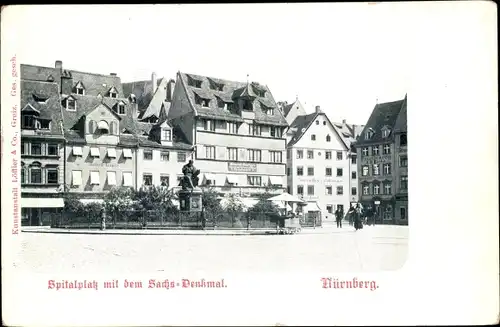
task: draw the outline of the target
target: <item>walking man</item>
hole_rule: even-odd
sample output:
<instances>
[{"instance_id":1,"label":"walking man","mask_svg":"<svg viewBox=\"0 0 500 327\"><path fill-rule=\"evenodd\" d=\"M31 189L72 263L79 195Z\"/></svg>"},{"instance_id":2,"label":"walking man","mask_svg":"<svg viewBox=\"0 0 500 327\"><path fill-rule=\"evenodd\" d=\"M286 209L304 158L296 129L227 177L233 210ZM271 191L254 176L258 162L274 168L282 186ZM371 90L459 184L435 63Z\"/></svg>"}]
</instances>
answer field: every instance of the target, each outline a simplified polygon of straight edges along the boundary
<instances>
[{"instance_id":1,"label":"walking man","mask_svg":"<svg viewBox=\"0 0 500 327\"><path fill-rule=\"evenodd\" d=\"M337 225L337 228L342 228L342 222L343 214L342 212L338 207L335 212L335 216Z\"/></svg>"}]
</instances>

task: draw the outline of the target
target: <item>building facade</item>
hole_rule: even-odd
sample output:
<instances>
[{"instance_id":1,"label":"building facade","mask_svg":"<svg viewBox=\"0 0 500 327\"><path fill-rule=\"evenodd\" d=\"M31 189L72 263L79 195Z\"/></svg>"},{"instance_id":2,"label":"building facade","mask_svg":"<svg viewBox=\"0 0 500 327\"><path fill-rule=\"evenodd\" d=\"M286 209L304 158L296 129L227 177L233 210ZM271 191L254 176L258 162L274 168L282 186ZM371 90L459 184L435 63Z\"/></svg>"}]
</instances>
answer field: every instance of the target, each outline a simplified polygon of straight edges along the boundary
<instances>
[{"instance_id":1,"label":"building facade","mask_svg":"<svg viewBox=\"0 0 500 327\"><path fill-rule=\"evenodd\" d=\"M287 147L287 176L288 192L301 198L310 203L316 203L320 210L323 221L334 221L334 211L338 208L346 212L351 199L351 172L352 168L350 155L350 148L336 128L318 105L314 113L306 115L297 116L291 125L287 133L288 142Z\"/></svg>"},{"instance_id":2,"label":"building facade","mask_svg":"<svg viewBox=\"0 0 500 327\"><path fill-rule=\"evenodd\" d=\"M124 92L121 80L115 73L105 75L64 69L61 61L56 61L54 68L29 65L21 65L22 86L21 113L23 117L21 148L23 169L21 173L23 196L22 210L25 224L34 224L44 212L53 212L55 207L60 208L64 207L63 194L70 193L78 195L82 202L101 201L106 193L113 187L124 186L136 189L144 185L162 185L175 186L182 167L191 157L193 149L167 120L169 102L167 93L172 95L167 79L161 79L157 84L157 88L138 94ZM45 199L39 200L32 199L44 195ZM143 107L143 111L138 110L140 103Z\"/></svg>"},{"instance_id":3,"label":"building facade","mask_svg":"<svg viewBox=\"0 0 500 327\"><path fill-rule=\"evenodd\" d=\"M399 166L399 153L401 146L398 145L400 133L396 133L397 122L401 115L401 121L406 119L406 115L402 116L403 109L406 105L406 96L405 99L376 105L358 140L355 144L359 163L358 167L359 187L361 191L360 201L365 208L372 208L375 212L376 222L381 223L404 223L401 219L396 219L396 193L399 192L400 186L398 179L400 177Z\"/></svg>"},{"instance_id":4,"label":"building facade","mask_svg":"<svg viewBox=\"0 0 500 327\"><path fill-rule=\"evenodd\" d=\"M358 161L356 148L354 146L355 142L361 133L365 125L348 124L345 119L340 123L333 123L334 128L337 130L338 134L342 139L346 145L348 149L348 155L350 162L349 172L348 175L350 176L349 183L350 201L350 205L353 204L353 205L359 202L360 191L358 187Z\"/></svg>"},{"instance_id":5,"label":"building facade","mask_svg":"<svg viewBox=\"0 0 500 327\"><path fill-rule=\"evenodd\" d=\"M288 124L278 108L268 87L254 82L243 83L178 72L168 117L190 144L195 146L194 158L196 167L201 170L202 174L200 181L202 185L209 185L223 193L237 193L243 196L249 196L269 190L278 193L286 187L285 162L285 139L284 132Z\"/></svg>"},{"instance_id":6,"label":"building facade","mask_svg":"<svg viewBox=\"0 0 500 327\"><path fill-rule=\"evenodd\" d=\"M402 107L401 113L399 115L394 129L395 147L395 167L396 165L395 174L396 185L395 196L395 209L394 218L396 224L409 224L408 207L408 152L407 129L407 98L405 97Z\"/></svg>"},{"instance_id":7,"label":"building facade","mask_svg":"<svg viewBox=\"0 0 500 327\"><path fill-rule=\"evenodd\" d=\"M64 180L64 139L61 126L62 121L60 99L58 85L54 82L43 80L31 80L28 76L21 74L21 89L20 110L21 122L21 170L20 174L21 192L21 207L22 225L38 226L50 221L51 216L58 213L64 206L62 195Z\"/></svg>"}]
</instances>

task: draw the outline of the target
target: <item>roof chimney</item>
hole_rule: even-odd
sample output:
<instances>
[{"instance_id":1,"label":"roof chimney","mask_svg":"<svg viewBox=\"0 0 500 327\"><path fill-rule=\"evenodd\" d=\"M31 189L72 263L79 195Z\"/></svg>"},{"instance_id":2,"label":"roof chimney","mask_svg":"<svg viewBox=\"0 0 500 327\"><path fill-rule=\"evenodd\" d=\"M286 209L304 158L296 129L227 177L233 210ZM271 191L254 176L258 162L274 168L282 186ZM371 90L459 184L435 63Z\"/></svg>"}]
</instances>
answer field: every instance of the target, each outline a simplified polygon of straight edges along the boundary
<instances>
[{"instance_id":1,"label":"roof chimney","mask_svg":"<svg viewBox=\"0 0 500 327\"><path fill-rule=\"evenodd\" d=\"M157 77L155 71L154 73L153 71L152 75L151 79L152 77L153 92L156 90L157 86Z\"/></svg>"},{"instance_id":2,"label":"roof chimney","mask_svg":"<svg viewBox=\"0 0 500 327\"><path fill-rule=\"evenodd\" d=\"M346 119L343 119L342 122L344 124L346 124Z\"/></svg>"},{"instance_id":3,"label":"roof chimney","mask_svg":"<svg viewBox=\"0 0 500 327\"><path fill-rule=\"evenodd\" d=\"M117 74L115 73L110 73L110 76L117 76Z\"/></svg>"},{"instance_id":4,"label":"roof chimney","mask_svg":"<svg viewBox=\"0 0 500 327\"><path fill-rule=\"evenodd\" d=\"M58 60L56 61L55 62L55 68L58 69L62 69L62 61Z\"/></svg>"},{"instance_id":5,"label":"roof chimney","mask_svg":"<svg viewBox=\"0 0 500 327\"><path fill-rule=\"evenodd\" d=\"M315 108L315 112L318 113L322 112L321 111L321 109L319 105L318 104Z\"/></svg>"}]
</instances>

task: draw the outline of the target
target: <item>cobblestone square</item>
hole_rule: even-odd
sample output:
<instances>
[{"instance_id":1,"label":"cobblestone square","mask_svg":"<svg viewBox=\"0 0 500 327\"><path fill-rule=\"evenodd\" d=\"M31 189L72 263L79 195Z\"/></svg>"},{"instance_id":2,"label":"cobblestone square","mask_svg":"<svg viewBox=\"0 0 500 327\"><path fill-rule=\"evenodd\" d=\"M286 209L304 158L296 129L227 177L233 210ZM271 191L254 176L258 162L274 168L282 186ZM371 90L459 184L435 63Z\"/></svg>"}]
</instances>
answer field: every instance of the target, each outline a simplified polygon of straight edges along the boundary
<instances>
[{"instance_id":1,"label":"cobblestone square","mask_svg":"<svg viewBox=\"0 0 500 327\"><path fill-rule=\"evenodd\" d=\"M203 272L208 273L239 273L334 272L371 272L396 270L402 267L406 261L408 249L408 227L396 226L367 226L358 232L348 225L341 229L329 226L315 229L306 229L296 235L244 235L240 236L218 235L106 235L78 234L22 233L22 249L14 264L16 269L37 273L145 273L174 270L179 273Z\"/></svg>"}]
</instances>

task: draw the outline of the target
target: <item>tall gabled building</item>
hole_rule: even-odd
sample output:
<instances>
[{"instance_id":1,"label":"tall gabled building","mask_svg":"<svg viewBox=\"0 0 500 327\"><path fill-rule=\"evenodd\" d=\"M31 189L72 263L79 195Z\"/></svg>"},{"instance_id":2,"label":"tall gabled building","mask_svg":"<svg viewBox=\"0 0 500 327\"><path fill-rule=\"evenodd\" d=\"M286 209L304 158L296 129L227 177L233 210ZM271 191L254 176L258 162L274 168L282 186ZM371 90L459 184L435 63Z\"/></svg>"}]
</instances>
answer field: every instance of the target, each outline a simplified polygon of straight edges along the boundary
<instances>
[{"instance_id":1,"label":"tall gabled building","mask_svg":"<svg viewBox=\"0 0 500 327\"><path fill-rule=\"evenodd\" d=\"M397 118L394 130L395 152L394 150L395 178L395 206L394 219L397 224L408 224L408 156L407 149L408 151L407 130L407 97L405 96L401 111Z\"/></svg>"},{"instance_id":2,"label":"tall gabled building","mask_svg":"<svg viewBox=\"0 0 500 327\"><path fill-rule=\"evenodd\" d=\"M407 174L400 175L400 165L402 171L406 169L407 162L406 151L406 146L401 146L401 136L406 134L406 97L402 100L377 104L374 109L355 145L360 162L358 172L361 194L360 201L364 207L376 209L377 223L390 223L407 224L408 218L404 200L397 202L396 193L406 193L401 191L401 182L397 179L405 175L407 184ZM400 212L395 213L397 207ZM402 210L406 211L401 215Z\"/></svg>"},{"instance_id":3,"label":"tall gabled building","mask_svg":"<svg viewBox=\"0 0 500 327\"><path fill-rule=\"evenodd\" d=\"M345 119L340 123L334 121L333 125L344 142L349 150L348 151L348 155L350 162L350 184L349 188L350 196L350 203L355 203L359 202L360 191L358 187L358 162L357 153L356 149L354 145L357 139L361 133L365 125L348 124Z\"/></svg>"},{"instance_id":4,"label":"tall gabled building","mask_svg":"<svg viewBox=\"0 0 500 327\"><path fill-rule=\"evenodd\" d=\"M278 190L286 187L285 164L284 158L286 141L284 135L285 129L288 125L277 105L268 87L254 82L237 82L216 78L178 72L171 105L168 116L186 137L189 143L196 146L195 165L203 172L200 182L204 185L211 185L223 192L231 192L249 195L262 192L269 186Z\"/></svg>"},{"instance_id":5,"label":"tall gabled building","mask_svg":"<svg viewBox=\"0 0 500 327\"><path fill-rule=\"evenodd\" d=\"M350 143L346 143L349 139L339 131L343 126L336 127L318 105L315 112L310 114L297 116L290 126L287 135L287 162L288 192L301 198L310 203L304 210L312 212L320 212L322 221L334 221L334 211L338 208L346 212L350 202L352 180L351 175L352 168L350 154ZM313 215L309 212L308 216Z\"/></svg>"},{"instance_id":6,"label":"tall gabled building","mask_svg":"<svg viewBox=\"0 0 500 327\"><path fill-rule=\"evenodd\" d=\"M61 101L58 84L48 80L32 80L23 75L23 69L21 65L21 96L20 100L21 130L21 207L22 225L28 225L37 226L43 224L50 224L50 218L61 210L64 205L62 194L64 179L64 139L62 131L62 122Z\"/></svg>"}]
</instances>

